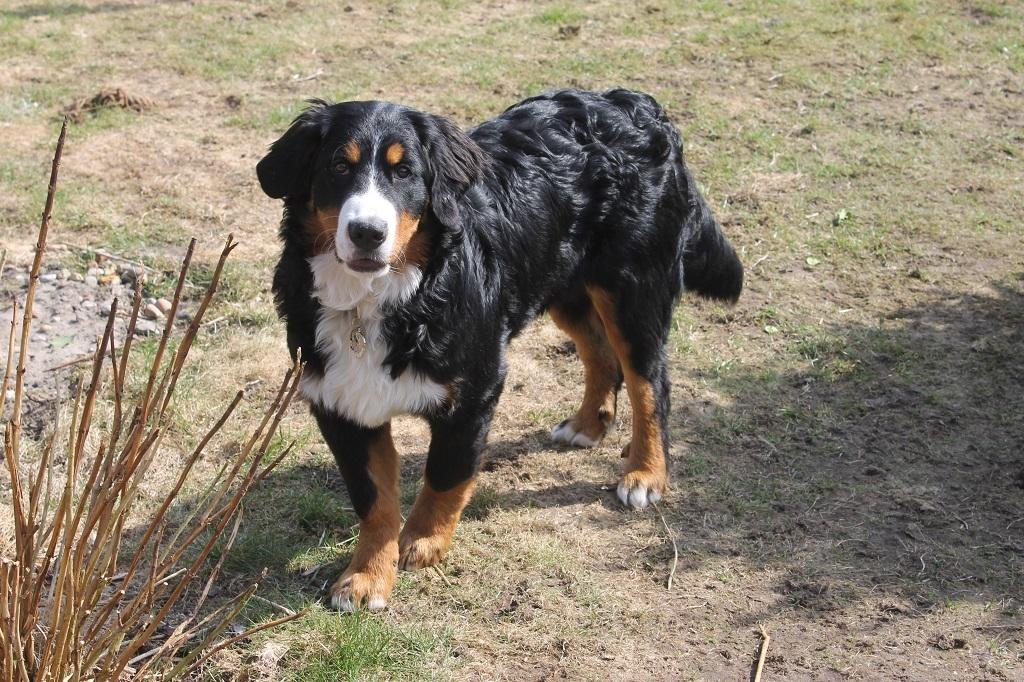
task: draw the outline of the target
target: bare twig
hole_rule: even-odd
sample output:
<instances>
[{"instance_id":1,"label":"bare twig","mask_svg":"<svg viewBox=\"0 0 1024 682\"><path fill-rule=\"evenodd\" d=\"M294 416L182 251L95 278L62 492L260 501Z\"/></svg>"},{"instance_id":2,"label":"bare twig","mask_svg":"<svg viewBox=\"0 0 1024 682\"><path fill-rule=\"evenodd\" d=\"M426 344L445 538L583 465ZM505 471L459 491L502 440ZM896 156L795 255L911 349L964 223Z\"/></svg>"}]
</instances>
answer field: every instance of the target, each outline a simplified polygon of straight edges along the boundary
<instances>
[{"instance_id":1,"label":"bare twig","mask_svg":"<svg viewBox=\"0 0 1024 682\"><path fill-rule=\"evenodd\" d=\"M760 682L770 640L770 637L764 628L760 623L758 626L762 639L761 641L759 655L752 682Z\"/></svg>"},{"instance_id":2,"label":"bare twig","mask_svg":"<svg viewBox=\"0 0 1024 682\"><path fill-rule=\"evenodd\" d=\"M93 361L95 358L95 354L89 354L46 368L45 371L50 372L55 371L76 365L82 364Z\"/></svg>"},{"instance_id":3,"label":"bare twig","mask_svg":"<svg viewBox=\"0 0 1024 682\"><path fill-rule=\"evenodd\" d=\"M255 594L252 594L252 599L262 602L279 610L289 616L295 616L297 612L283 605Z\"/></svg>"},{"instance_id":4,"label":"bare twig","mask_svg":"<svg viewBox=\"0 0 1024 682\"><path fill-rule=\"evenodd\" d=\"M219 323L223 322L228 318L225 316L219 316L203 324L204 327L216 327Z\"/></svg>"},{"instance_id":5,"label":"bare twig","mask_svg":"<svg viewBox=\"0 0 1024 682\"><path fill-rule=\"evenodd\" d=\"M213 655L219 651L240 641L250 638L255 634L264 630L281 625L296 619L305 615L309 612L309 608L302 611L271 621L264 623L249 629L238 635L216 645L209 650L200 658L193 663L190 669L195 670Z\"/></svg>"},{"instance_id":6,"label":"bare twig","mask_svg":"<svg viewBox=\"0 0 1024 682\"><path fill-rule=\"evenodd\" d=\"M1009 631L1024 630L1024 624L1010 624L1008 625L983 625L977 626L973 629L980 631L984 631L988 630L995 631Z\"/></svg>"},{"instance_id":7,"label":"bare twig","mask_svg":"<svg viewBox=\"0 0 1024 682\"><path fill-rule=\"evenodd\" d=\"M101 248L85 247L66 242L59 242L59 244L72 250L87 254L91 253L106 259L122 263L137 268L144 273L155 272L140 262L111 252Z\"/></svg>"},{"instance_id":8,"label":"bare twig","mask_svg":"<svg viewBox=\"0 0 1024 682\"><path fill-rule=\"evenodd\" d=\"M21 423L21 414L28 349L33 313L34 300L45 250L57 184L59 168L65 142L68 122L66 117L62 124L51 166L51 171L44 208L41 218L34 258L24 305L18 363L15 378L15 394L12 409L12 451L15 458L20 457ZM17 461L11 465L16 469Z\"/></svg>"},{"instance_id":9,"label":"bare twig","mask_svg":"<svg viewBox=\"0 0 1024 682\"><path fill-rule=\"evenodd\" d=\"M677 567L679 554L677 545L672 532L663 514L657 504L653 504L654 507L658 513L666 530L673 549L673 559L669 575L667 579L666 588L671 591Z\"/></svg>"},{"instance_id":10,"label":"bare twig","mask_svg":"<svg viewBox=\"0 0 1024 682\"><path fill-rule=\"evenodd\" d=\"M452 584L443 571L436 565L432 567L447 587L452 587Z\"/></svg>"}]
</instances>

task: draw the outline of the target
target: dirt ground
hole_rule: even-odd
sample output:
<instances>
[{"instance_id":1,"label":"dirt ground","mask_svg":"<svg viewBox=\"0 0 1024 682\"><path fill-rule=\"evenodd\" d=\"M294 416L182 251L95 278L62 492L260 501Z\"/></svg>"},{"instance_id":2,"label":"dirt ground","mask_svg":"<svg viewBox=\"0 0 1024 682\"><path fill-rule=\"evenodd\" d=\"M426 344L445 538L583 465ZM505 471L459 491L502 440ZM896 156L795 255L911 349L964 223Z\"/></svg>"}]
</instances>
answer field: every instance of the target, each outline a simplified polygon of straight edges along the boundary
<instances>
[{"instance_id":1,"label":"dirt ground","mask_svg":"<svg viewBox=\"0 0 1024 682\"><path fill-rule=\"evenodd\" d=\"M297 441L295 453L253 496L222 587L227 595L267 569L260 595L290 609L314 604L310 616L222 654L204 679L748 680L764 628L771 636L763 680L1024 680L1024 162L1024 10L1015 2L648 2L640 5L505 2L180 2L84 0L60 5L9 2L0 9L0 233L7 256L0 286L3 319L29 263L53 141L63 110L104 90L121 88L146 106L88 111L69 131L52 239L70 246L49 254L35 344L33 409L42 409L76 385L77 367L51 368L90 352L112 284L85 282L99 250L147 265L147 297L160 298L190 236L199 237L196 260L210 268L228 231L241 241L181 387L176 426L166 443L168 471L240 385L258 385L240 411L251 418L288 364L283 335L268 296L280 207L259 193L253 165L309 97L400 100L472 124L533 93L559 86L640 88L664 102L684 134L689 163L748 269L746 290L735 308L683 298L669 344L672 386L672 492L657 508L634 514L621 509L613 492L632 417L623 394L617 431L590 451L553 447L547 432L573 411L582 394L582 369L565 337L544 317L512 345L507 388L495 419L480 485L441 569L402 575L386 612L343 618L317 604L351 554L354 517L334 465L302 405L283 423L282 438ZM396 423L406 511L415 497L429 433L416 419ZM263 601L244 614L253 623L280 615ZM204 470L215 471L220 451L212 448Z\"/></svg>"}]
</instances>

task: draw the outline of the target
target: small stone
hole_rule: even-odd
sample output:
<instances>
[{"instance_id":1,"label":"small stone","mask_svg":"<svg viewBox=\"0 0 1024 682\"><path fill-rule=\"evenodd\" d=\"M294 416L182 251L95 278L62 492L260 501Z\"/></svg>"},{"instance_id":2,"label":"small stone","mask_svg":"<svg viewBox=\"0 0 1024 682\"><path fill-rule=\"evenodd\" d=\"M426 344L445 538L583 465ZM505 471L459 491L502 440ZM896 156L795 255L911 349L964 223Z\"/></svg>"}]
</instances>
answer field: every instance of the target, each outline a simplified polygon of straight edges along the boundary
<instances>
[{"instance_id":1,"label":"small stone","mask_svg":"<svg viewBox=\"0 0 1024 682\"><path fill-rule=\"evenodd\" d=\"M98 278L100 284L106 285L110 284L115 281L120 281L116 274L108 273Z\"/></svg>"},{"instance_id":2,"label":"small stone","mask_svg":"<svg viewBox=\"0 0 1024 682\"><path fill-rule=\"evenodd\" d=\"M75 272L70 275L70 280L76 282L80 282L84 281L84 280L83 276L79 273Z\"/></svg>"},{"instance_id":3,"label":"small stone","mask_svg":"<svg viewBox=\"0 0 1024 682\"><path fill-rule=\"evenodd\" d=\"M23 286L27 284L28 280L28 276L22 273L19 273L14 276L14 280L20 285Z\"/></svg>"},{"instance_id":4,"label":"small stone","mask_svg":"<svg viewBox=\"0 0 1024 682\"><path fill-rule=\"evenodd\" d=\"M143 310L143 316L148 319L153 320L160 319L164 315L157 306L153 304L147 304Z\"/></svg>"},{"instance_id":5,"label":"small stone","mask_svg":"<svg viewBox=\"0 0 1024 682\"><path fill-rule=\"evenodd\" d=\"M87 270L87 274L98 278L106 273L104 269L99 267L91 267Z\"/></svg>"},{"instance_id":6,"label":"small stone","mask_svg":"<svg viewBox=\"0 0 1024 682\"><path fill-rule=\"evenodd\" d=\"M158 331L155 323L145 319L136 321L135 332L137 335L144 336L153 335Z\"/></svg>"},{"instance_id":7,"label":"small stone","mask_svg":"<svg viewBox=\"0 0 1024 682\"><path fill-rule=\"evenodd\" d=\"M90 286L98 286L98 281L97 276L89 275L84 278L85 283Z\"/></svg>"},{"instance_id":8,"label":"small stone","mask_svg":"<svg viewBox=\"0 0 1024 682\"><path fill-rule=\"evenodd\" d=\"M70 279L71 273L69 269L64 268L59 271L59 280L65 280Z\"/></svg>"},{"instance_id":9,"label":"small stone","mask_svg":"<svg viewBox=\"0 0 1024 682\"><path fill-rule=\"evenodd\" d=\"M6 399L9 401L13 401L15 397L15 390L13 389L8 389L6 392Z\"/></svg>"},{"instance_id":10,"label":"small stone","mask_svg":"<svg viewBox=\"0 0 1024 682\"><path fill-rule=\"evenodd\" d=\"M135 269L131 267L125 267L120 274L120 279L123 284L127 285L132 284L137 281L139 273L135 271Z\"/></svg>"},{"instance_id":11,"label":"small stone","mask_svg":"<svg viewBox=\"0 0 1024 682\"><path fill-rule=\"evenodd\" d=\"M165 298L161 298L156 301L155 305L160 311L166 315L170 310L172 306L171 302Z\"/></svg>"},{"instance_id":12,"label":"small stone","mask_svg":"<svg viewBox=\"0 0 1024 682\"><path fill-rule=\"evenodd\" d=\"M48 333L52 331L53 327L51 324L44 324L46 323L39 325L39 331L46 333Z\"/></svg>"},{"instance_id":13,"label":"small stone","mask_svg":"<svg viewBox=\"0 0 1024 682\"><path fill-rule=\"evenodd\" d=\"M146 301L147 304L155 305L157 301L155 298L147 298Z\"/></svg>"},{"instance_id":14,"label":"small stone","mask_svg":"<svg viewBox=\"0 0 1024 682\"><path fill-rule=\"evenodd\" d=\"M62 317L59 315L55 315L51 317L51 322L54 323L58 323L62 321Z\"/></svg>"},{"instance_id":15,"label":"small stone","mask_svg":"<svg viewBox=\"0 0 1024 682\"><path fill-rule=\"evenodd\" d=\"M81 302L81 307L90 309L96 307L96 302L90 299L86 299Z\"/></svg>"},{"instance_id":16,"label":"small stone","mask_svg":"<svg viewBox=\"0 0 1024 682\"><path fill-rule=\"evenodd\" d=\"M39 280L45 282L52 282L56 280L58 276L57 272L51 272L40 275Z\"/></svg>"},{"instance_id":17,"label":"small stone","mask_svg":"<svg viewBox=\"0 0 1024 682\"><path fill-rule=\"evenodd\" d=\"M101 304L100 308L101 312L105 315L109 315L113 307L113 300L109 300Z\"/></svg>"}]
</instances>

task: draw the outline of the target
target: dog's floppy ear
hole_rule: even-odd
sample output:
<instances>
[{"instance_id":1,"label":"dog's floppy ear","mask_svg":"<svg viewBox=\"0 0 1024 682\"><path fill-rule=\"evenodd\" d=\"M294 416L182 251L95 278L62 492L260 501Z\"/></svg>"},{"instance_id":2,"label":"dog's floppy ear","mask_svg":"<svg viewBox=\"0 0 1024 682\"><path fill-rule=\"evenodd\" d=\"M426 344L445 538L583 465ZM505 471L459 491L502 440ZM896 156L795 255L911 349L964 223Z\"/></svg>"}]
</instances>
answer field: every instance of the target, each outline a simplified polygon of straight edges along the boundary
<instances>
[{"instance_id":1,"label":"dog's floppy ear","mask_svg":"<svg viewBox=\"0 0 1024 682\"><path fill-rule=\"evenodd\" d=\"M480 179L486 166L488 158L480 147L453 122L443 117L427 114L420 114L417 123L422 144L426 151L431 174L430 199L431 209L440 223L453 230L458 230L461 225L457 202L471 185Z\"/></svg>"},{"instance_id":2,"label":"dog's floppy ear","mask_svg":"<svg viewBox=\"0 0 1024 682\"><path fill-rule=\"evenodd\" d=\"M321 143L327 120L326 110L329 104L322 100L310 100L307 109L296 118L288 129L277 141L272 144L269 151L257 165L256 170L261 187L268 196L275 199L308 195L310 188L313 161Z\"/></svg>"}]
</instances>

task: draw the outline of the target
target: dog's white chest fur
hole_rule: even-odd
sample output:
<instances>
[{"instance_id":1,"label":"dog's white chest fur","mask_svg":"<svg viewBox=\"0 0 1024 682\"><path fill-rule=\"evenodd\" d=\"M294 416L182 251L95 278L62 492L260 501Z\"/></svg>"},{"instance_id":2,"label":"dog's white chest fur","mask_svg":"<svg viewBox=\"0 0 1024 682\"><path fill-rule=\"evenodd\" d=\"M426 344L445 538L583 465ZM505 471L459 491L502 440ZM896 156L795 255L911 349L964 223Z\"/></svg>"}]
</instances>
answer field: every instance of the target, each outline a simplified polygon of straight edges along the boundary
<instances>
[{"instance_id":1,"label":"dog's white chest fur","mask_svg":"<svg viewBox=\"0 0 1024 682\"><path fill-rule=\"evenodd\" d=\"M408 369L395 379L382 364L389 349L382 335L381 304L407 300L417 289L422 273L416 268L408 266L404 272L390 274L371 280L350 272L330 254L309 259L315 283L314 296L322 303L316 331L317 348L326 361L323 375L309 374L302 379L301 390L306 398L364 426L377 427L397 415L427 410L442 403L448 395L445 387L414 371ZM361 354L351 349L351 334L356 324L361 326L366 339L365 348Z\"/></svg>"}]
</instances>

